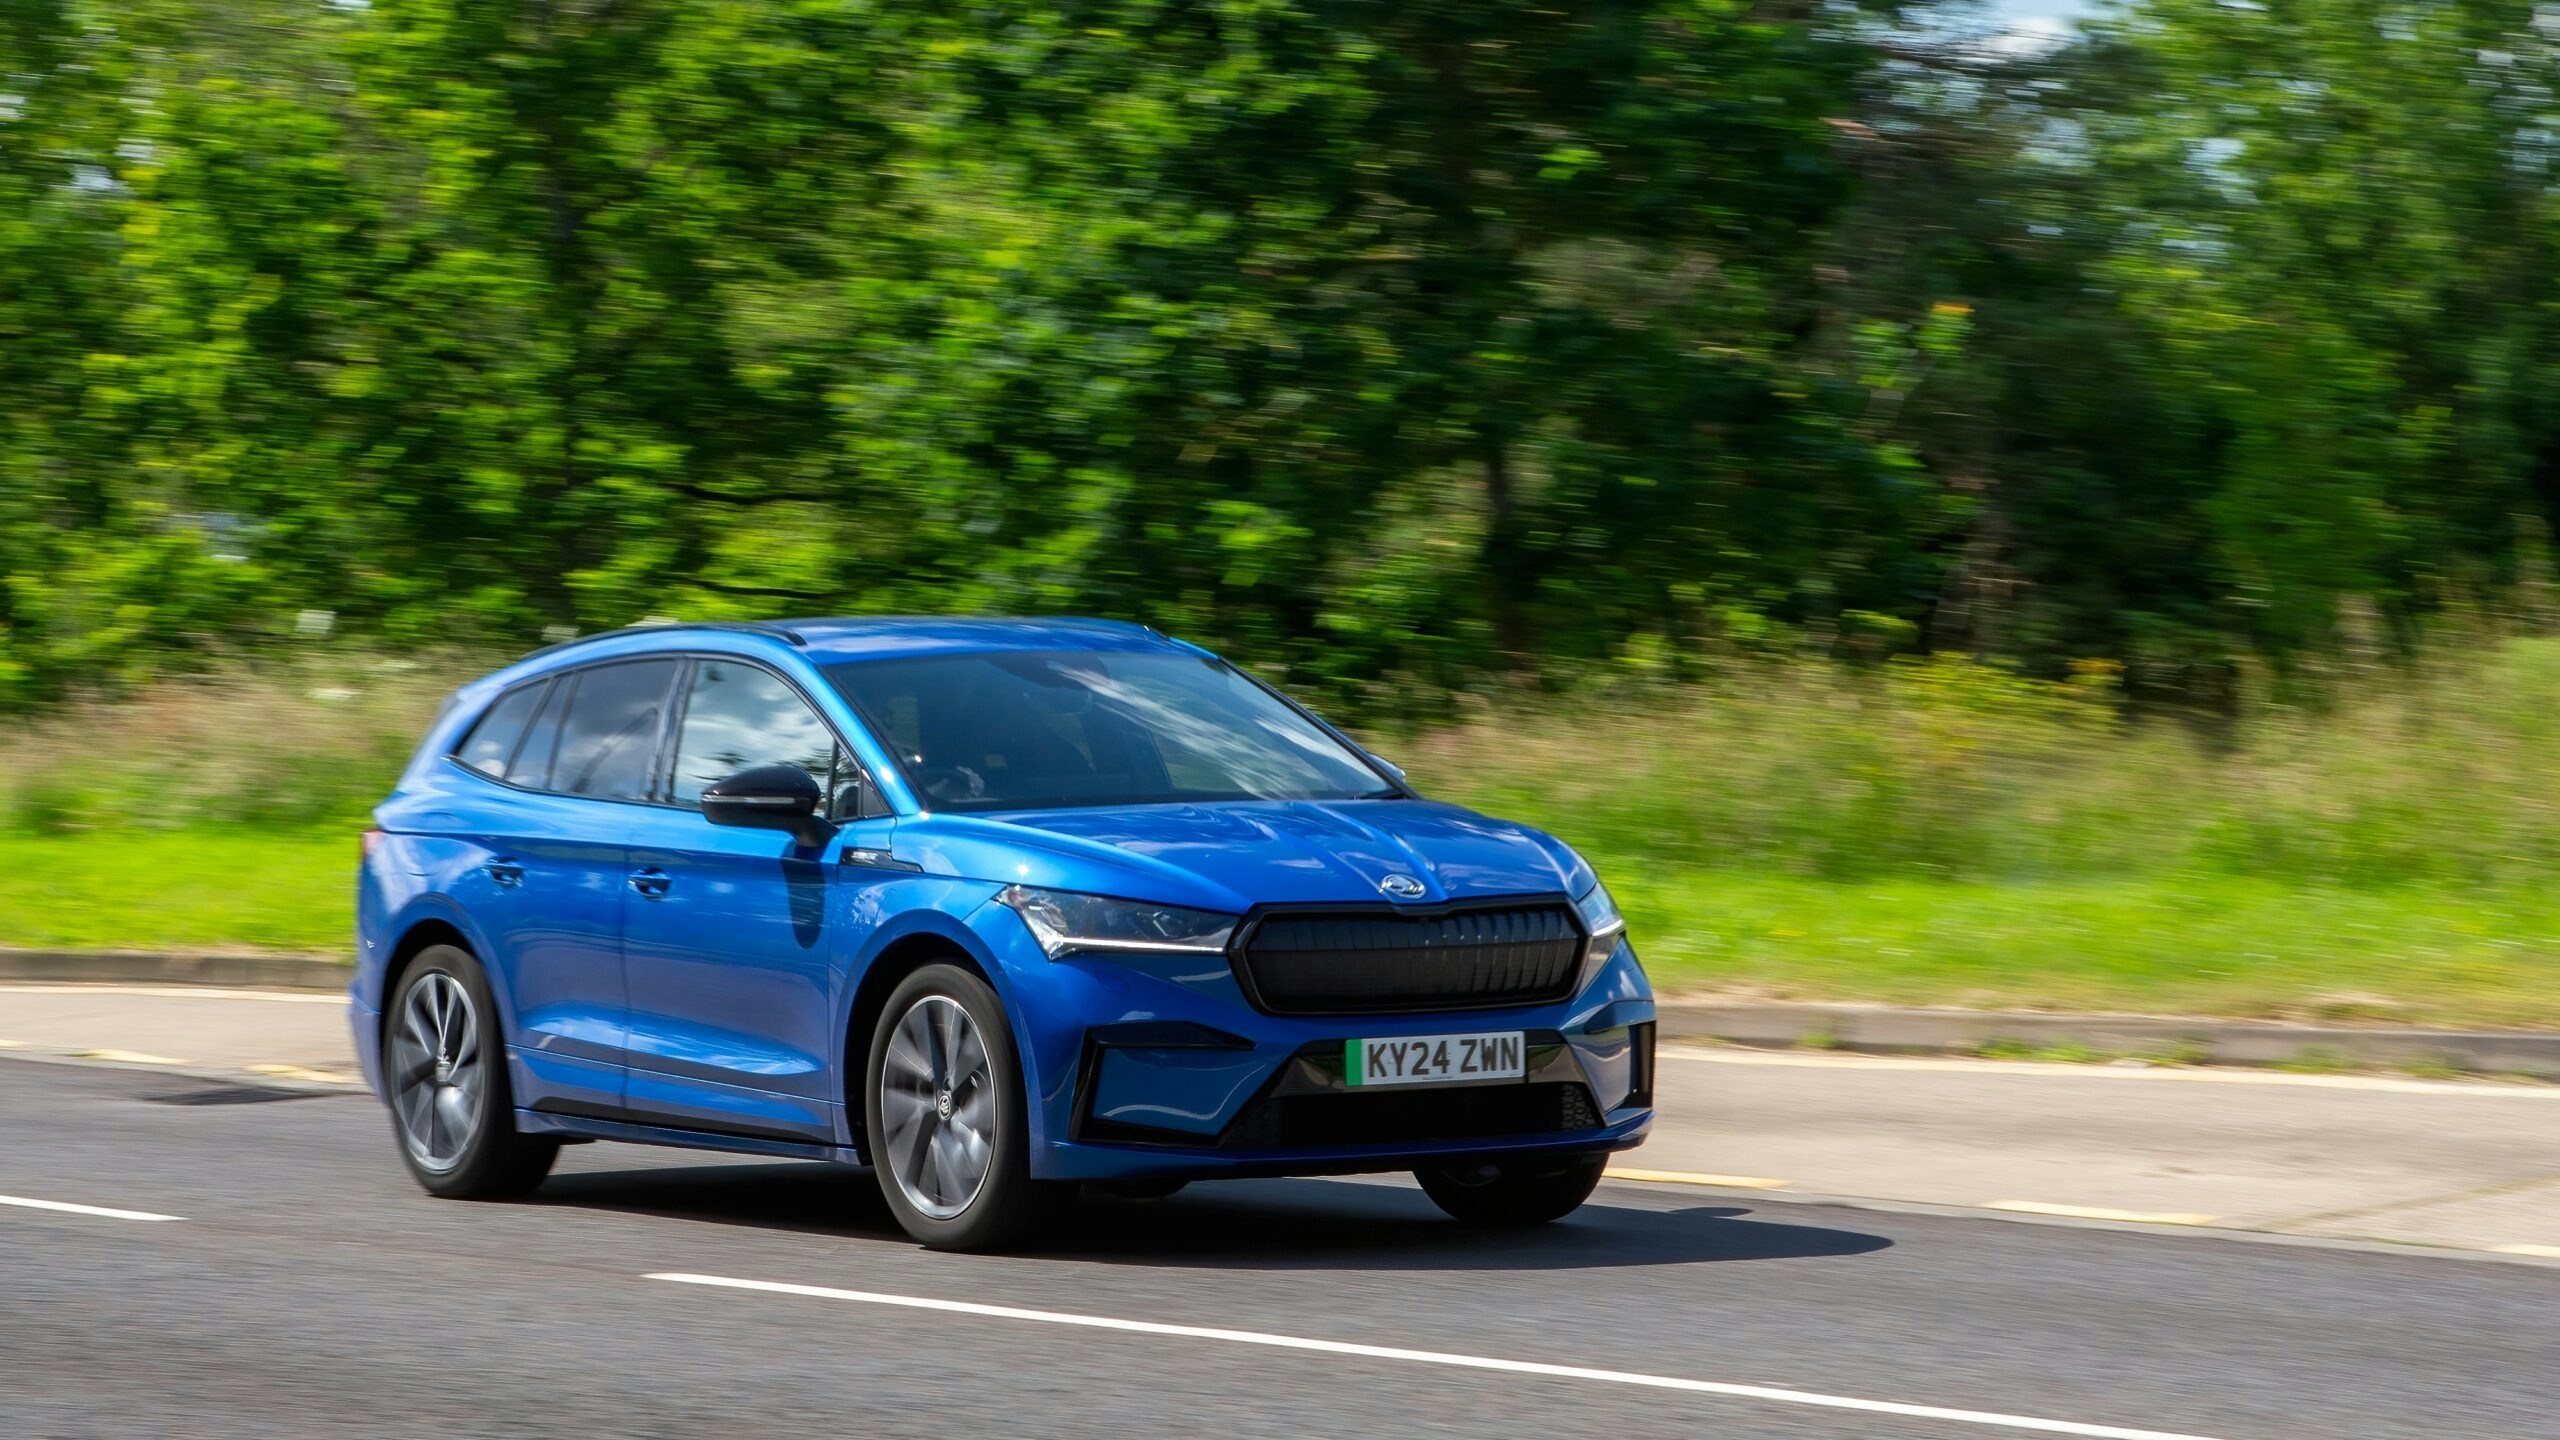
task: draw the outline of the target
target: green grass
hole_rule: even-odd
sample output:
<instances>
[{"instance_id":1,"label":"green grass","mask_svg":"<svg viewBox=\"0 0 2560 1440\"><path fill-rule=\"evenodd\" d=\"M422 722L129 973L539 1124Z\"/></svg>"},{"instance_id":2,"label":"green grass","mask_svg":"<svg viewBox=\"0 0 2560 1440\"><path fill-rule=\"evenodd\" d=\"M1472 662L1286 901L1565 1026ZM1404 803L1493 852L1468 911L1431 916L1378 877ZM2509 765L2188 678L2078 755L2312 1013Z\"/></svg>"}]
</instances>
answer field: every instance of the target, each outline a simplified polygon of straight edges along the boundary
<instances>
[{"instance_id":1,"label":"green grass","mask_svg":"<svg viewBox=\"0 0 2560 1440\"><path fill-rule=\"evenodd\" d=\"M2405 665L2341 664L2323 704L2254 699L2217 727L2130 716L2101 664L2057 685L1944 656L1855 669L1812 658L1725 656L1699 685L1596 679L1572 694L1500 696L1425 734L1372 737L1431 794L1543 827L1584 849L1616 891L1661 989L1811 999L2560 1028L2560 655L2560 638L2449 644ZM0 734L0 945L78 948L239 947L345 953L356 831L452 683L484 662L312 650L51 712ZM101 817L148 816L149 830Z\"/></svg>"},{"instance_id":2,"label":"green grass","mask_svg":"<svg viewBox=\"0 0 2560 1440\"><path fill-rule=\"evenodd\" d=\"M2211 876L2026 884L1822 880L1672 869L1603 853L1595 856L1627 911L1649 969L1665 994L1712 992L1786 998L2487 1026L2560 1026L2560 893L2539 891L2321 890ZM339 954L348 948L355 841L352 833L270 833L212 827L168 832L0 835L0 945L54 948L254 948Z\"/></svg>"},{"instance_id":3,"label":"green grass","mask_svg":"<svg viewBox=\"0 0 2560 1440\"><path fill-rule=\"evenodd\" d=\"M353 831L275 833L204 828L167 831L98 831L50 835L0 834L0 945L24 948L222 950L254 949L352 956L352 900L358 840Z\"/></svg>"},{"instance_id":4,"label":"green grass","mask_svg":"<svg viewBox=\"0 0 2560 1440\"><path fill-rule=\"evenodd\" d=\"M1784 998L2429 1024L2550 1027L2560 1023L2560 895L2530 888L2494 893L2408 888L2338 891L2218 877L2147 877L2064 883L1950 883L1899 879L1849 883L1654 867L1602 854L1593 857L1610 879L1659 988Z\"/></svg>"}]
</instances>

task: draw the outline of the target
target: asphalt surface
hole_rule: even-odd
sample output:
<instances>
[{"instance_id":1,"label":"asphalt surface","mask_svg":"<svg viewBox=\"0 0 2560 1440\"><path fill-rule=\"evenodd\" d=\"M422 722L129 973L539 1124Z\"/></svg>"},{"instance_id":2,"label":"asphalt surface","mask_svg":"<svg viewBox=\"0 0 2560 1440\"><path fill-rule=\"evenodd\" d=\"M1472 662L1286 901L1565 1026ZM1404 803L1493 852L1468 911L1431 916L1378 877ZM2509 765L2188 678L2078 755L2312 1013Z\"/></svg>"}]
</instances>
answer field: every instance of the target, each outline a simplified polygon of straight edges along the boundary
<instances>
[{"instance_id":1,"label":"asphalt surface","mask_svg":"<svg viewBox=\"0 0 2560 1440\"><path fill-rule=\"evenodd\" d=\"M1649 1143L1621 1160L1621 1168L1714 1188L2142 1218L2167 1223L2435 1245L2560 1259L2560 1086L2438 1082L2383 1075L2306 1075L2214 1068L2133 1068L1663 1046L1657 1088L1660 1111ZM0 1050L22 1056L80 1058L275 1085L359 1085L340 995L118 984L0 984Z\"/></svg>"},{"instance_id":2,"label":"asphalt surface","mask_svg":"<svg viewBox=\"0 0 2560 1440\"><path fill-rule=\"evenodd\" d=\"M1612 1182L1573 1219L1534 1233L1476 1233L1443 1221L1410 1184L1310 1181L1204 1185L1166 1202L1086 1208L1035 1253L994 1258L926 1253L900 1236L860 1172L600 1145L576 1147L536 1199L507 1205L433 1201L398 1166L382 1113L364 1096L259 1091L188 1076L0 1060L0 1196L180 1216L159 1222L0 1204L0 1436L1015 1434L1947 1436L2154 1431L2232 1439L2560 1436L2560 1270L2532 1264L1887 1211ZM1272 1337L1594 1369L1989 1415L1970 1420L1361 1353L1283 1348ZM967 1313L646 1279L670 1271L1044 1313ZM1255 1333L1260 1339L1089 1328L1056 1315Z\"/></svg>"}]
</instances>

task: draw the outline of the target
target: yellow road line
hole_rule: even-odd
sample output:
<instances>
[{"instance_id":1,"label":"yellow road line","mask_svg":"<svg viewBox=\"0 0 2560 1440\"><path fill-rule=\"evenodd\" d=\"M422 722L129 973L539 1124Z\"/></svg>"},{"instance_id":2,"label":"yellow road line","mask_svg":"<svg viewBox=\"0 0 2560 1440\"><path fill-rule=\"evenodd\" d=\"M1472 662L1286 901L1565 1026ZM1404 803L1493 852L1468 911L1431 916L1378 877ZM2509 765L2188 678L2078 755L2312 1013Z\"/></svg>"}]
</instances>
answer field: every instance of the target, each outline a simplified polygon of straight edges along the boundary
<instances>
[{"instance_id":1,"label":"yellow road line","mask_svg":"<svg viewBox=\"0 0 2560 1440\"><path fill-rule=\"evenodd\" d=\"M1605 1173L1607 1178L1655 1183L1680 1184L1719 1188L1750 1189L1783 1189L1789 1182L1783 1179L1747 1176L1616 1167L1612 1166Z\"/></svg>"},{"instance_id":2,"label":"yellow road line","mask_svg":"<svg viewBox=\"0 0 2560 1440\"><path fill-rule=\"evenodd\" d=\"M2560 1260L2560 1245L2515 1244L2493 1247L2495 1253Z\"/></svg>"},{"instance_id":3,"label":"yellow road line","mask_svg":"<svg viewBox=\"0 0 2560 1440\"><path fill-rule=\"evenodd\" d=\"M76 1058L134 1064L159 1065L175 1065L188 1063L181 1059L119 1049L96 1049L78 1053Z\"/></svg>"},{"instance_id":4,"label":"yellow road line","mask_svg":"<svg viewBox=\"0 0 2560 1440\"><path fill-rule=\"evenodd\" d=\"M6 1049L25 1048L27 1042L4 1039L0 1039L0 1049Z\"/></svg>"},{"instance_id":5,"label":"yellow road line","mask_svg":"<svg viewBox=\"0 0 2560 1440\"><path fill-rule=\"evenodd\" d=\"M1985 1203L1984 1208L2012 1212L2133 1223L2196 1226L2212 1224L2218 1217L2209 1214L2144 1212L2023 1200L1993 1200Z\"/></svg>"},{"instance_id":6,"label":"yellow road line","mask_svg":"<svg viewBox=\"0 0 2560 1440\"><path fill-rule=\"evenodd\" d=\"M346 1084L357 1083L357 1077L337 1072L315 1069L291 1064L261 1063L245 1066L249 1072L281 1079L313 1083Z\"/></svg>"}]
</instances>

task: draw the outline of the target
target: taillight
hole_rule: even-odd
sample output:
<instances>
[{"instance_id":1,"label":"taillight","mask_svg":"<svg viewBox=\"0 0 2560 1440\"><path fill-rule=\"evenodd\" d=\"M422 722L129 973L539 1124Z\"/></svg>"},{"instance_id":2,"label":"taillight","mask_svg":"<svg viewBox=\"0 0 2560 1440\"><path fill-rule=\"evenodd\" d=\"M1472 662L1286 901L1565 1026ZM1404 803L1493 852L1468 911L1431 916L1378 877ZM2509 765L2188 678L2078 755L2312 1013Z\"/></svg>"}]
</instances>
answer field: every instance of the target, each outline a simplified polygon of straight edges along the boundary
<instances>
[{"instance_id":1,"label":"taillight","mask_svg":"<svg viewBox=\"0 0 2560 1440\"><path fill-rule=\"evenodd\" d=\"M384 832L376 828L368 828L361 833L361 851L364 858L369 858L384 839Z\"/></svg>"}]
</instances>

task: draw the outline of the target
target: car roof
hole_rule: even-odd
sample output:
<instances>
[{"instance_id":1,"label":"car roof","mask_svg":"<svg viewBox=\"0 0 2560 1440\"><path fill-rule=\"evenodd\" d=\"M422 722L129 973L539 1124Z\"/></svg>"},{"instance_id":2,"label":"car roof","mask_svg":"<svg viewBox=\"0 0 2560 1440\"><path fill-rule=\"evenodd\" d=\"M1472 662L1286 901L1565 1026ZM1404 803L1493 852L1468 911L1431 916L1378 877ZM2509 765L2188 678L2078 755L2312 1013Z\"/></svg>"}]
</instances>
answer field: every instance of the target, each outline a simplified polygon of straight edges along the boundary
<instances>
[{"instance_id":1,"label":"car roof","mask_svg":"<svg viewBox=\"0 0 2560 1440\"><path fill-rule=\"evenodd\" d=\"M1206 652L1141 624L1077 617L1025 617L872 616L807 618L773 621L658 622L585 636L534 651L503 672L512 675L528 667L547 669L579 659L573 653L606 641L620 641L609 653L625 656L681 647L706 634L750 635L785 644L815 663L826 664L902 656L1041 650Z\"/></svg>"},{"instance_id":2,"label":"car roof","mask_svg":"<svg viewBox=\"0 0 2560 1440\"><path fill-rule=\"evenodd\" d=\"M800 636L802 650L815 662L828 663L906 655L1035 650L1084 650L1129 651L1194 649L1141 624L1076 617L902 617L835 617L777 622Z\"/></svg>"}]
</instances>

